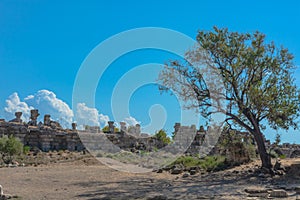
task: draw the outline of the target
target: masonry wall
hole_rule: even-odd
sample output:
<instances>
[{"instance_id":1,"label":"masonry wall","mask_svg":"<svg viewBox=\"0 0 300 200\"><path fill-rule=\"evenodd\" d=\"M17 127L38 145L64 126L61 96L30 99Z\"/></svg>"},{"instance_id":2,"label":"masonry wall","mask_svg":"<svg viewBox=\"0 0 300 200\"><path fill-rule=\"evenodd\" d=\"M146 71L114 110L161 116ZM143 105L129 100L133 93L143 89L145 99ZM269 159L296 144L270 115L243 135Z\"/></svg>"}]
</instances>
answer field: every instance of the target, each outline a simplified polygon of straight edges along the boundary
<instances>
[{"instance_id":1,"label":"masonry wall","mask_svg":"<svg viewBox=\"0 0 300 200\"><path fill-rule=\"evenodd\" d=\"M38 148L43 151L56 150L61 150L80 151L84 150L84 146L83 146L79 137L77 131L69 130L60 130L54 129L48 126L29 126L25 124L19 123L9 122L5 122L1 121L0 124L0 137L4 135L12 135L20 139L23 144L29 146Z\"/></svg>"}]
</instances>

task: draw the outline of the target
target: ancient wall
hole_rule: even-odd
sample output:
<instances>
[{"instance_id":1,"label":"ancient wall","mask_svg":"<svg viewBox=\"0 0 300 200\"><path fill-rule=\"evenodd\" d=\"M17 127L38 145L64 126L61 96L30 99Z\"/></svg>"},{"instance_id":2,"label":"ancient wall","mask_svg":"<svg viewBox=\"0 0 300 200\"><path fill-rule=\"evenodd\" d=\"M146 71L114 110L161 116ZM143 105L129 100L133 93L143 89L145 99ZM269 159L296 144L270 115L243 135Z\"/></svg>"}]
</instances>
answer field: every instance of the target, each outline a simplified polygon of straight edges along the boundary
<instances>
[{"instance_id":1,"label":"ancient wall","mask_svg":"<svg viewBox=\"0 0 300 200\"><path fill-rule=\"evenodd\" d=\"M58 122L52 121L50 119L50 115L45 115L44 119L44 123L37 123L37 118L39 115L38 110L32 110L30 120L27 124L22 122L21 118L22 112L16 112L16 118L8 122L0 119L0 137L4 135L12 135L20 139L23 144L29 146L38 148L43 151L56 150L61 150L80 151L84 149L84 146L83 146L76 130L76 125L72 124L73 129L63 129Z\"/></svg>"},{"instance_id":2,"label":"ancient wall","mask_svg":"<svg viewBox=\"0 0 300 200\"><path fill-rule=\"evenodd\" d=\"M0 137L4 135L12 135L20 139L23 144L33 147L36 147L43 151L56 150L61 150L80 151L85 149L85 148L81 141L85 139L81 134L79 138L79 133L76 129L76 124L72 122L72 129L63 129L58 122L52 121L50 115L44 115L44 123L36 121L39 115L38 110L32 110L30 120L27 124L21 121L22 112L16 112L15 114L16 118L7 122L0 118ZM86 133L86 142L94 143L92 137L105 136L111 143L108 145L115 145L121 148L132 152L145 151L152 151L155 149L160 149L166 145L153 136L151 138L149 135L141 133L140 124L127 128L126 123L120 122L120 132L115 132L114 122L110 121L108 126L109 130L104 133L101 131L100 127L86 126L86 130L79 132L82 133ZM186 129L196 130L195 138L188 138L191 144L186 151L186 154L198 155L203 146L210 144L203 144L207 136L207 131L202 125L197 131L195 126L187 127L181 126L180 123L175 123L174 130L174 135L180 136L182 131ZM288 157L300 157L300 145L286 143L277 147L277 150ZM241 138L241 142L248 144L255 144L253 137L249 133L236 131L235 135ZM217 145L212 149L211 154L222 154L224 150ZM220 143L227 138L228 133L222 133L217 141ZM269 141L265 140L267 148L273 148ZM91 144L97 147L108 144Z\"/></svg>"}]
</instances>

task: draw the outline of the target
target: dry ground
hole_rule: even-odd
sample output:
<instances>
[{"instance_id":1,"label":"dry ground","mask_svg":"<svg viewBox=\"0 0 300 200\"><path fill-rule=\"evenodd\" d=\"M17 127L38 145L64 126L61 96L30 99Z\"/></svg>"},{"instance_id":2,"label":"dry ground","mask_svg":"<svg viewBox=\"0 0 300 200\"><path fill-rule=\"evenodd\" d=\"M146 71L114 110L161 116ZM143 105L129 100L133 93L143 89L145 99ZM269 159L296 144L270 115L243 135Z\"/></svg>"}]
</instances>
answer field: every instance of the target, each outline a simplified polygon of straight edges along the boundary
<instances>
[{"instance_id":1,"label":"dry ground","mask_svg":"<svg viewBox=\"0 0 300 200\"><path fill-rule=\"evenodd\" d=\"M283 186L286 188L290 195L289 199L297 199L292 190L288 191L288 188L296 187L300 187L300 180L290 176L282 177L275 179L259 177L250 172L256 168L259 162L256 162L225 171L208 174L198 174L184 178L180 175L172 175L166 172L160 173L134 174L116 171L108 167L97 162L91 158L86 159L61 163L52 163L48 165L10 168L5 167L0 169L0 183L3 187L5 193L9 193L13 195L18 195L18 199L31 200L54 199L52 200L85 199L93 200L100 199L164 199L167 197L169 199L259 199L247 197L243 189L256 187L261 188L279 188ZM295 160L286 160L282 163L286 165L299 161Z\"/></svg>"}]
</instances>

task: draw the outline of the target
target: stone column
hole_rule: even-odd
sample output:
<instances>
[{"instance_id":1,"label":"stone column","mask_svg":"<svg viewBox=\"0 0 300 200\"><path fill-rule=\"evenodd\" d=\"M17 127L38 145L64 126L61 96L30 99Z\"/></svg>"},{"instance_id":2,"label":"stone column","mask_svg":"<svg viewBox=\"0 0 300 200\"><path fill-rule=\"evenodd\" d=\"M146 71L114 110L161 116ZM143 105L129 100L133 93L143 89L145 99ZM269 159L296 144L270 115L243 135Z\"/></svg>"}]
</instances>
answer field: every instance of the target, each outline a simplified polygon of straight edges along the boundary
<instances>
[{"instance_id":1,"label":"stone column","mask_svg":"<svg viewBox=\"0 0 300 200\"><path fill-rule=\"evenodd\" d=\"M50 120L51 116L49 114L45 114L47 115L44 115L44 125L49 126L51 125L51 118Z\"/></svg>"},{"instance_id":2,"label":"stone column","mask_svg":"<svg viewBox=\"0 0 300 200\"><path fill-rule=\"evenodd\" d=\"M120 127L121 131L127 131L126 123L124 122L120 122Z\"/></svg>"},{"instance_id":3,"label":"stone column","mask_svg":"<svg viewBox=\"0 0 300 200\"><path fill-rule=\"evenodd\" d=\"M22 112L15 112L15 116L16 118L12 120L9 121L12 122L22 123L21 115L22 117Z\"/></svg>"},{"instance_id":4,"label":"stone column","mask_svg":"<svg viewBox=\"0 0 300 200\"><path fill-rule=\"evenodd\" d=\"M15 112L16 120L17 122L22 123L22 118L21 120L22 112Z\"/></svg>"},{"instance_id":5,"label":"stone column","mask_svg":"<svg viewBox=\"0 0 300 200\"><path fill-rule=\"evenodd\" d=\"M181 124L179 123L175 123L174 128L175 135L177 132L178 132L181 126Z\"/></svg>"},{"instance_id":6,"label":"stone column","mask_svg":"<svg viewBox=\"0 0 300 200\"><path fill-rule=\"evenodd\" d=\"M77 124L76 123L72 123L72 129L73 131L77 130Z\"/></svg>"},{"instance_id":7,"label":"stone column","mask_svg":"<svg viewBox=\"0 0 300 200\"><path fill-rule=\"evenodd\" d=\"M40 114L39 114L37 109L33 109L35 110L31 110L31 118L30 116L31 122L30 120L29 125L36 126L37 126L37 119Z\"/></svg>"},{"instance_id":8,"label":"stone column","mask_svg":"<svg viewBox=\"0 0 300 200\"><path fill-rule=\"evenodd\" d=\"M109 129L110 133L114 133L114 130L115 126L114 125L114 121L108 121Z\"/></svg>"},{"instance_id":9,"label":"stone column","mask_svg":"<svg viewBox=\"0 0 300 200\"><path fill-rule=\"evenodd\" d=\"M135 131L137 136L138 136L142 133L141 132L140 126L141 128L140 124L136 124L135 129L136 127Z\"/></svg>"}]
</instances>

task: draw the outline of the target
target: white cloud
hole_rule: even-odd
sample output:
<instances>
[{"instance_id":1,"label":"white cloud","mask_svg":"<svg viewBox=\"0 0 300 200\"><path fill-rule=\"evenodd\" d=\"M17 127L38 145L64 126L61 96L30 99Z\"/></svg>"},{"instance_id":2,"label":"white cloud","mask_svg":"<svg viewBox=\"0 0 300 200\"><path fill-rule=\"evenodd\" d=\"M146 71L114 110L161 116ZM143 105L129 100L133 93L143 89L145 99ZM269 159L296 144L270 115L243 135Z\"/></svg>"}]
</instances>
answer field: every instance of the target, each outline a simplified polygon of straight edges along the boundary
<instances>
[{"instance_id":1,"label":"white cloud","mask_svg":"<svg viewBox=\"0 0 300 200\"><path fill-rule=\"evenodd\" d=\"M99 116L98 111L96 108L90 108L83 103L78 103L77 105L76 120L78 125L85 125L96 126L100 126L99 120Z\"/></svg>"},{"instance_id":2,"label":"white cloud","mask_svg":"<svg viewBox=\"0 0 300 200\"><path fill-rule=\"evenodd\" d=\"M80 126L77 126L83 128L83 125L98 126L102 127L102 128L107 125L109 120L109 116L99 113L99 111L95 108L91 108L85 105L87 104L84 103L78 103L77 106L76 120L78 125Z\"/></svg>"},{"instance_id":3,"label":"white cloud","mask_svg":"<svg viewBox=\"0 0 300 200\"><path fill-rule=\"evenodd\" d=\"M50 114L52 120L57 121L65 128L70 128L71 124L74 120L74 113L66 103L60 99L56 97L55 93L51 91L45 90L39 90L38 92L32 95L28 95L22 102L16 92L9 96L6 101L5 114L6 119L9 120L15 118L14 113L18 111L23 112L22 119L27 122L29 121L30 113L30 109L38 109L40 114L39 121L43 121L43 116L46 114ZM110 120L109 116L105 115L101 113L95 108L90 108L84 103L78 103L76 109L76 123L78 124L78 128L82 128L84 126L82 125L99 126L102 128L107 125ZM131 116L124 119L128 126L133 126L141 123ZM117 121L114 125L118 126Z\"/></svg>"},{"instance_id":4,"label":"white cloud","mask_svg":"<svg viewBox=\"0 0 300 200\"><path fill-rule=\"evenodd\" d=\"M39 120L43 122L43 116L46 114L50 114L52 119L59 122L64 128L70 128L71 124L73 120L73 112L67 104L60 99L58 99L54 93L50 91L46 90L39 90L36 94L27 96L22 103L20 99L16 92L9 96L6 102L6 106L4 109L6 114L5 119L10 120L14 118L14 113L18 111L23 112L22 119L27 122L30 120L30 109L38 109L40 114Z\"/></svg>"},{"instance_id":5,"label":"white cloud","mask_svg":"<svg viewBox=\"0 0 300 200\"><path fill-rule=\"evenodd\" d=\"M73 121L73 112L70 108L65 102L58 98L56 96L54 92L46 90L39 90L38 92L33 95L30 95L23 99L27 104L39 110L40 115L40 119L43 120L43 116L46 114L50 114L52 120L57 121L65 128L70 128Z\"/></svg>"},{"instance_id":6,"label":"white cloud","mask_svg":"<svg viewBox=\"0 0 300 200\"><path fill-rule=\"evenodd\" d=\"M6 101L6 107L4 108L5 112L5 116L7 120L10 120L15 118L15 112L21 112L23 113L22 118L23 121L29 121L30 114L30 110L35 108L31 107L33 106L28 106L28 104L24 102L21 102L21 101L17 93L16 92L12 94L11 94Z\"/></svg>"},{"instance_id":7,"label":"white cloud","mask_svg":"<svg viewBox=\"0 0 300 200\"><path fill-rule=\"evenodd\" d=\"M141 122L136 120L134 117L131 116L126 118L125 117L124 122L126 122L128 126L135 126L136 124L140 124Z\"/></svg>"},{"instance_id":8,"label":"white cloud","mask_svg":"<svg viewBox=\"0 0 300 200\"><path fill-rule=\"evenodd\" d=\"M108 121L110 121L109 116L103 114L99 114L99 120L101 127L105 127L104 126L108 125Z\"/></svg>"},{"instance_id":9,"label":"white cloud","mask_svg":"<svg viewBox=\"0 0 300 200\"><path fill-rule=\"evenodd\" d=\"M99 115L99 111L95 108L91 108L85 105L87 104L84 103L79 103L78 102L77 107L76 119L78 127L82 129L84 126L85 125L95 126L99 126L102 128L107 125L110 120L109 116L105 115L101 113ZM124 122L126 122L128 126L135 126L136 124L140 124L140 122L135 119L136 118L130 116L124 119ZM117 127L119 127L118 121L113 124Z\"/></svg>"}]
</instances>

